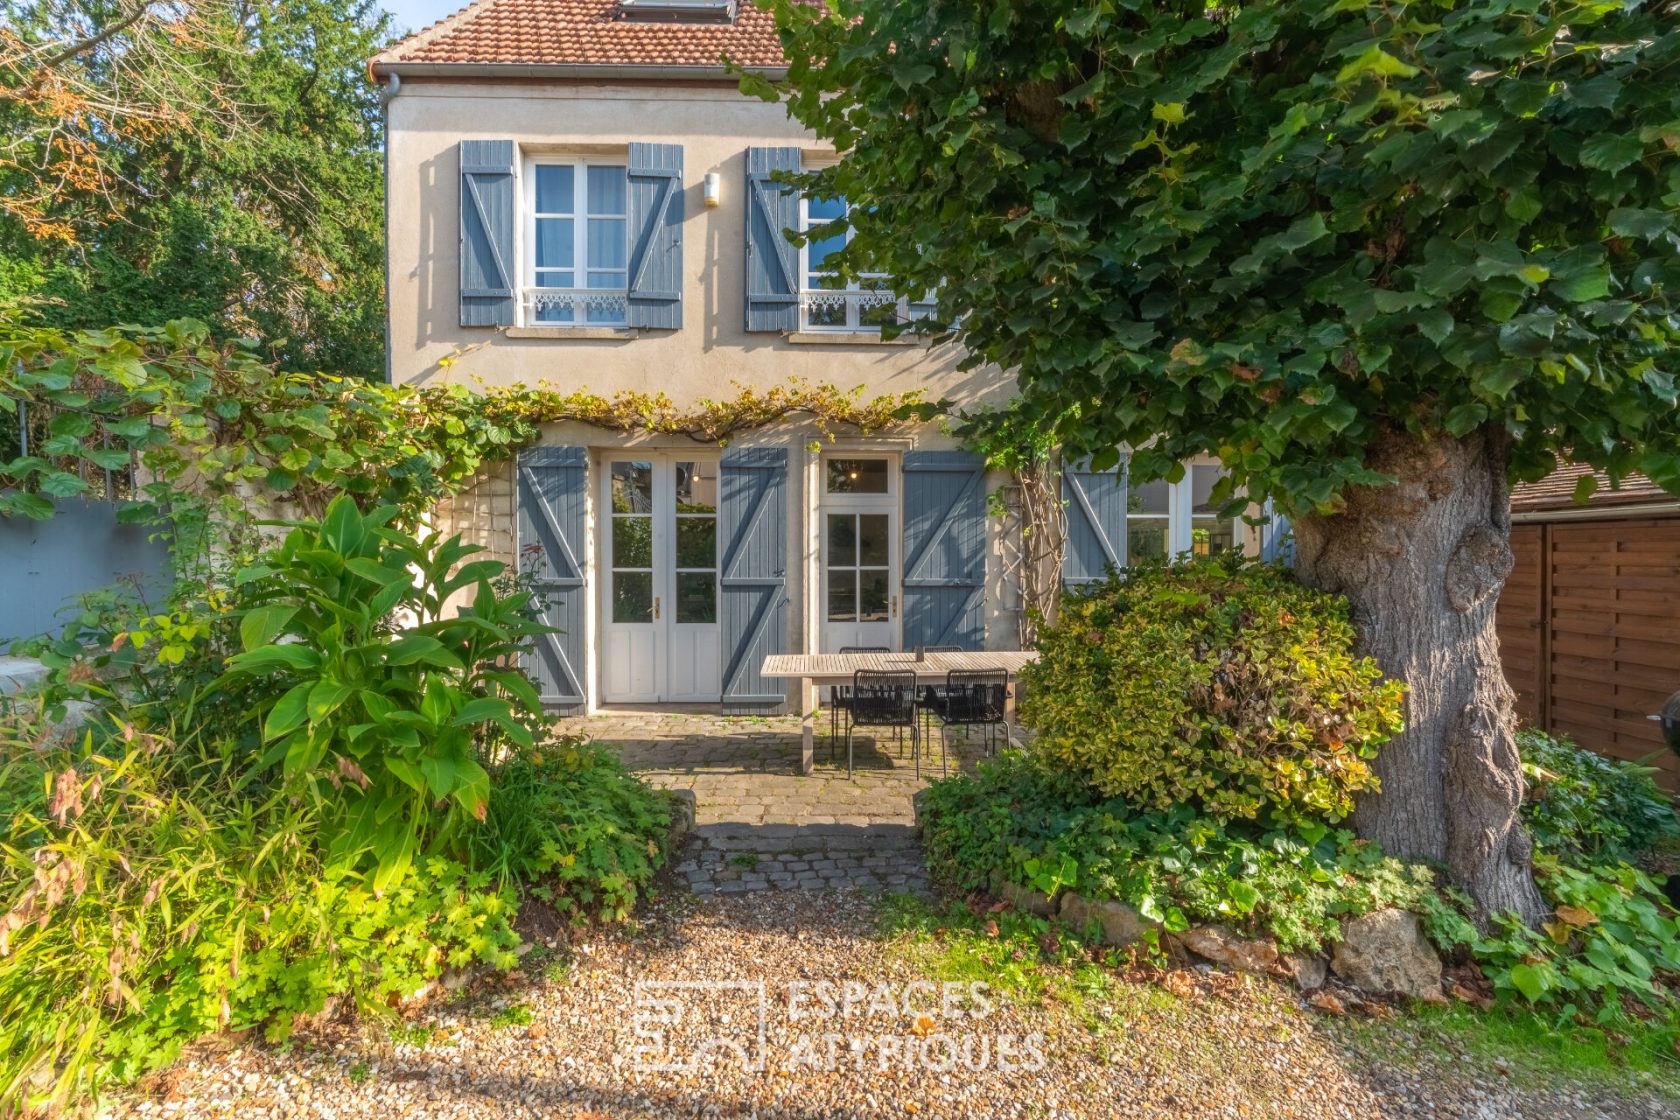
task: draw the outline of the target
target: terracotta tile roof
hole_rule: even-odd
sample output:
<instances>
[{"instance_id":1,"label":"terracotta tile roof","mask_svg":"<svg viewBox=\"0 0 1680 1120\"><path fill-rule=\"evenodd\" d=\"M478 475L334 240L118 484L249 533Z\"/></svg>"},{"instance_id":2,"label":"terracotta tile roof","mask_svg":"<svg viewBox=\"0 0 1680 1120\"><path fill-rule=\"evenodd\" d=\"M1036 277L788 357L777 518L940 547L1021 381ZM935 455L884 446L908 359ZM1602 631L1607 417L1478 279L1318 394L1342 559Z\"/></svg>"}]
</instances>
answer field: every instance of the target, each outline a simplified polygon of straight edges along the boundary
<instances>
[{"instance_id":1,"label":"terracotta tile roof","mask_svg":"<svg viewBox=\"0 0 1680 1120\"><path fill-rule=\"evenodd\" d=\"M401 63L437 63L667 67L719 67L724 56L746 67L776 68L785 65L772 14L748 0L740 0L734 23L678 23L619 19L618 0L480 0L472 5L389 48L371 60L375 70Z\"/></svg>"},{"instance_id":2,"label":"terracotta tile roof","mask_svg":"<svg viewBox=\"0 0 1680 1120\"><path fill-rule=\"evenodd\" d=\"M1599 487L1586 504L1586 508L1609 507L1633 504L1663 502L1680 502L1680 498L1666 492L1641 474L1635 473L1623 479L1619 488L1611 490L1606 474L1587 467L1570 464L1563 466L1544 478L1530 483L1520 483L1513 487L1511 505L1513 512L1539 512L1584 508L1574 501L1575 486L1580 478L1589 473L1597 475Z\"/></svg>"}]
</instances>

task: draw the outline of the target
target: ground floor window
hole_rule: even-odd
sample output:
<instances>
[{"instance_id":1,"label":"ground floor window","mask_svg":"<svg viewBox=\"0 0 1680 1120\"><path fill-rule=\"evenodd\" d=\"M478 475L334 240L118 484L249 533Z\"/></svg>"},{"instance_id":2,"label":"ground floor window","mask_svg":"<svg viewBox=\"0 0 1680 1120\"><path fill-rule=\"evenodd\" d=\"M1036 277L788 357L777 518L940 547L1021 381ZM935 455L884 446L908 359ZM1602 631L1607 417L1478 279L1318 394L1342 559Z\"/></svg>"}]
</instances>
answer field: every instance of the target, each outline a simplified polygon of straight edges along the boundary
<instances>
[{"instance_id":1,"label":"ground floor window","mask_svg":"<svg viewBox=\"0 0 1680 1120\"><path fill-rule=\"evenodd\" d=\"M1175 484L1162 480L1127 485L1126 544L1127 564L1187 555L1204 556L1237 546L1241 539L1238 519L1221 516L1218 506L1210 501L1211 492L1225 472L1216 464L1190 464L1183 479Z\"/></svg>"}]
</instances>

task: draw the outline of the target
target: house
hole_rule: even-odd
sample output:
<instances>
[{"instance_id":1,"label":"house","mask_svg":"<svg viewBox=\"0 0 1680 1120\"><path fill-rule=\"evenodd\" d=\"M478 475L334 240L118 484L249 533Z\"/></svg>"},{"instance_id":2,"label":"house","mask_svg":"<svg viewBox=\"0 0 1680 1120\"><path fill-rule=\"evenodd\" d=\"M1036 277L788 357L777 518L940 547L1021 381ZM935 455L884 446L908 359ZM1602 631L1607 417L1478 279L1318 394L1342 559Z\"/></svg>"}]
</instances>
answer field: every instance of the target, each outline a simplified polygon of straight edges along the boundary
<instances>
[{"instance_id":1,"label":"house","mask_svg":"<svg viewBox=\"0 0 1680 1120\"><path fill-rule=\"evenodd\" d=\"M737 0L482 0L375 57L370 70L386 89L390 379L397 383L550 384L600 393L657 392L687 404L801 380L876 397L916 390L966 409L1009 398L1014 379L994 368L960 372L958 347L880 337L879 316L915 317L926 309L889 293L835 284L822 267L830 241L796 248L782 231L819 225L843 212L845 201L799 198L771 176L835 159L778 106L742 95L723 58L775 78L785 67L769 13ZM540 651L536 672L545 701L567 710L621 703L716 702L735 712L783 708L788 686L757 673L767 653L832 651L844 646L1017 648L1021 602L1011 579L1009 519L988 516L988 495L1008 485L938 424L819 441L811 425L790 419L718 447L681 437L630 436L570 421L439 511L440 521L506 559L533 558L560 633ZM1233 543L1260 549L1260 533L1207 507L1218 466L1197 462L1180 483L1128 487L1120 472L1068 474L1068 579L1091 579L1144 553L1173 554Z\"/></svg>"},{"instance_id":2,"label":"house","mask_svg":"<svg viewBox=\"0 0 1680 1120\"><path fill-rule=\"evenodd\" d=\"M1658 780L1671 791L1680 791L1680 760L1666 748L1657 724L1648 719L1680 685L1680 501L1637 473L1613 490L1600 472L1597 487L1586 503L1575 502L1576 486L1591 469L1567 465L1538 482L1514 486L1512 497L1512 546L1517 563L1502 593L1497 615L1502 661L1517 698L1518 715L1525 724L1570 737L1612 757L1647 762L1659 768Z\"/></svg>"}]
</instances>

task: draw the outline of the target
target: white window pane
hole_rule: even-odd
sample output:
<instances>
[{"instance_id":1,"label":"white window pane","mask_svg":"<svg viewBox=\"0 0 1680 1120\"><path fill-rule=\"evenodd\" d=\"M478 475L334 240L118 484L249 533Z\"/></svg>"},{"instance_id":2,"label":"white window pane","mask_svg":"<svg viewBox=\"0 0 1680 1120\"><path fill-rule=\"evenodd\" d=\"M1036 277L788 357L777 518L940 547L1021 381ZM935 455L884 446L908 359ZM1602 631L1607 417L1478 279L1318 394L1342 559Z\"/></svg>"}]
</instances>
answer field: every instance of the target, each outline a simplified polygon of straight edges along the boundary
<instances>
[{"instance_id":1,"label":"white window pane","mask_svg":"<svg viewBox=\"0 0 1680 1120\"><path fill-rule=\"evenodd\" d=\"M1128 511L1133 514L1142 514L1165 515L1169 512L1169 486L1165 480L1156 480L1151 482L1140 484L1131 483L1128 487Z\"/></svg>"},{"instance_id":2,"label":"white window pane","mask_svg":"<svg viewBox=\"0 0 1680 1120\"><path fill-rule=\"evenodd\" d=\"M1165 518L1130 518L1127 527L1127 558L1129 563L1138 563L1152 559L1159 560L1167 557L1167 543L1168 523Z\"/></svg>"},{"instance_id":3,"label":"white window pane","mask_svg":"<svg viewBox=\"0 0 1680 1120\"><path fill-rule=\"evenodd\" d=\"M573 271L568 269L543 271L537 273L535 286L549 288L571 288L575 286Z\"/></svg>"},{"instance_id":4,"label":"white window pane","mask_svg":"<svg viewBox=\"0 0 1680 1120\"><path fill-rule=\"evenodd\" d=\"M627 273L623 271L603 271L589 270L586 288L602 290L621 290L627 288Z\"/></svg>"},{"instance_id":5,"label":"white window pane","mask_svg":"<svg viewBox=\"0 0 1680 1120\"><path fill-rule=\"evenodd\" d=\"M536 212L568 214L573 210L574 189L573 168L569 166L538 165L535 170L536 188Z\"/></svg>"},{"instance_id":6,"label":"white window pane","mask_svg":"<svg viewBox=\"0 0 1680 1120\"><path fill-rule=\"evenodd\" d=\"M824 262L832 254L842 249L846 242L846 238L843 234L809 242L807 249L807 258L808 268L813 271L821 270Z\"/></svg>"},{"instance_id":7,"label":"white window pane","mask_svg":"<svg viewBox=\"0 0 1680 1120\"><path fill-rule=\"evenodd\" d=\"M587 212L592 215L624 215L626 211L626 170L621 167L598 167L592 166L587 169Z\"/></svg>"},{"instance_id":8,"label":"white window pane","mask_svg":"<svg viewBox=\"0 0 1680 1120\"><path fill-rule=\"evenodd\" d=\"M590 268L624 269L627 264L626 223L623 219L600 219L591 217L588 222L587 263Z\"/></svg>"},{"instance_id":9,"label":"white window pane","mask_svg":"<svg viewBox=\"0 0 1680 1120\"><path fill-rule=\"evenodd\" d=\"M845 203L843 199L837 198L810 198L807 204L807 213L812 223L832 220L844 216L845 212Z\"/></svg>"},{"instance_id":10,"label":"white window pane","mask_svg":"<svg viewBox=\"0 0 1680 1120\"><path fill-rule=\"evenodd\" d=\"M571 323L574 318L572 306L570 302L556 305L539 305L536 311L535 321L542 323Z\"/></svg>"},{"instance_id":11,"label":"white window pane","mask_svg":"<svg viewBox=\"0 0 1680 1120\"><path fill-rule=\"evenodd\" d=\"M536 240L535 263L536 268L555 267L570 267L574 262L573 236L574 222L568 218L542 218L536 220Z\"/></svg>"},{"instance_id":12,"label":"white window pane","mask_svg":"<svg viewBox=\"0 0 1680 1120\"><path fill-rule=\"evenodd\" d=\"M1193 512L1198 515L1217 513L1217 508L1210 503L1210 494L1224 472L1221 467L1210 465L1198 465L1190 468L1192 486Z\"/></svg>"}]
</instances>

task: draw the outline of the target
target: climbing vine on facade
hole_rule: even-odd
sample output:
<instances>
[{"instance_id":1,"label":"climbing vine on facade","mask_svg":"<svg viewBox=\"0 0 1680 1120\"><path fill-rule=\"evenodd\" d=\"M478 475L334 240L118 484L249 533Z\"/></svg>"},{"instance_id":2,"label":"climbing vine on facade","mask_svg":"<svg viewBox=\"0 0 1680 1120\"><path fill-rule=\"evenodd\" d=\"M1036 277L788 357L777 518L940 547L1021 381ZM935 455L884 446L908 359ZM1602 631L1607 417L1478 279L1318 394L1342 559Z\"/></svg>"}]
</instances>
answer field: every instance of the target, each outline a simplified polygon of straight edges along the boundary
<instances>
[{"instance_id":1,"label":"climbing vine on facade","mask_svg":"<svg viewBox=\"0 0 1680 1120\"><path fill-rule=\"evenodd\" d=\"M864 399L861 392L796 380L765 390L743 387L731 398L681 405L662 394L569 392L549 385L472 388L462 384L398 387L324 375L285 373L260 360L253 344L216 344L203 324L183 319L161 328L66 332L28 327L0 316L0 408L11 420L0 424L0 515L52 517L56 500L89 495L100 472L135 467L139 485L123 516L139 522L166 516L178 529L211 521L246 522L255 495L301 512L319 512L337 493L349 493L365 504L393 504L414 522L439 498L466 486L481 467L539 441L542 425L574 420L613 431L685 436L700 442L724 444L751 430L792 418L809 421L825 441L844 429L868 434L929 417L931 407L915 392Z\"/></svg>"}]
</instances>

